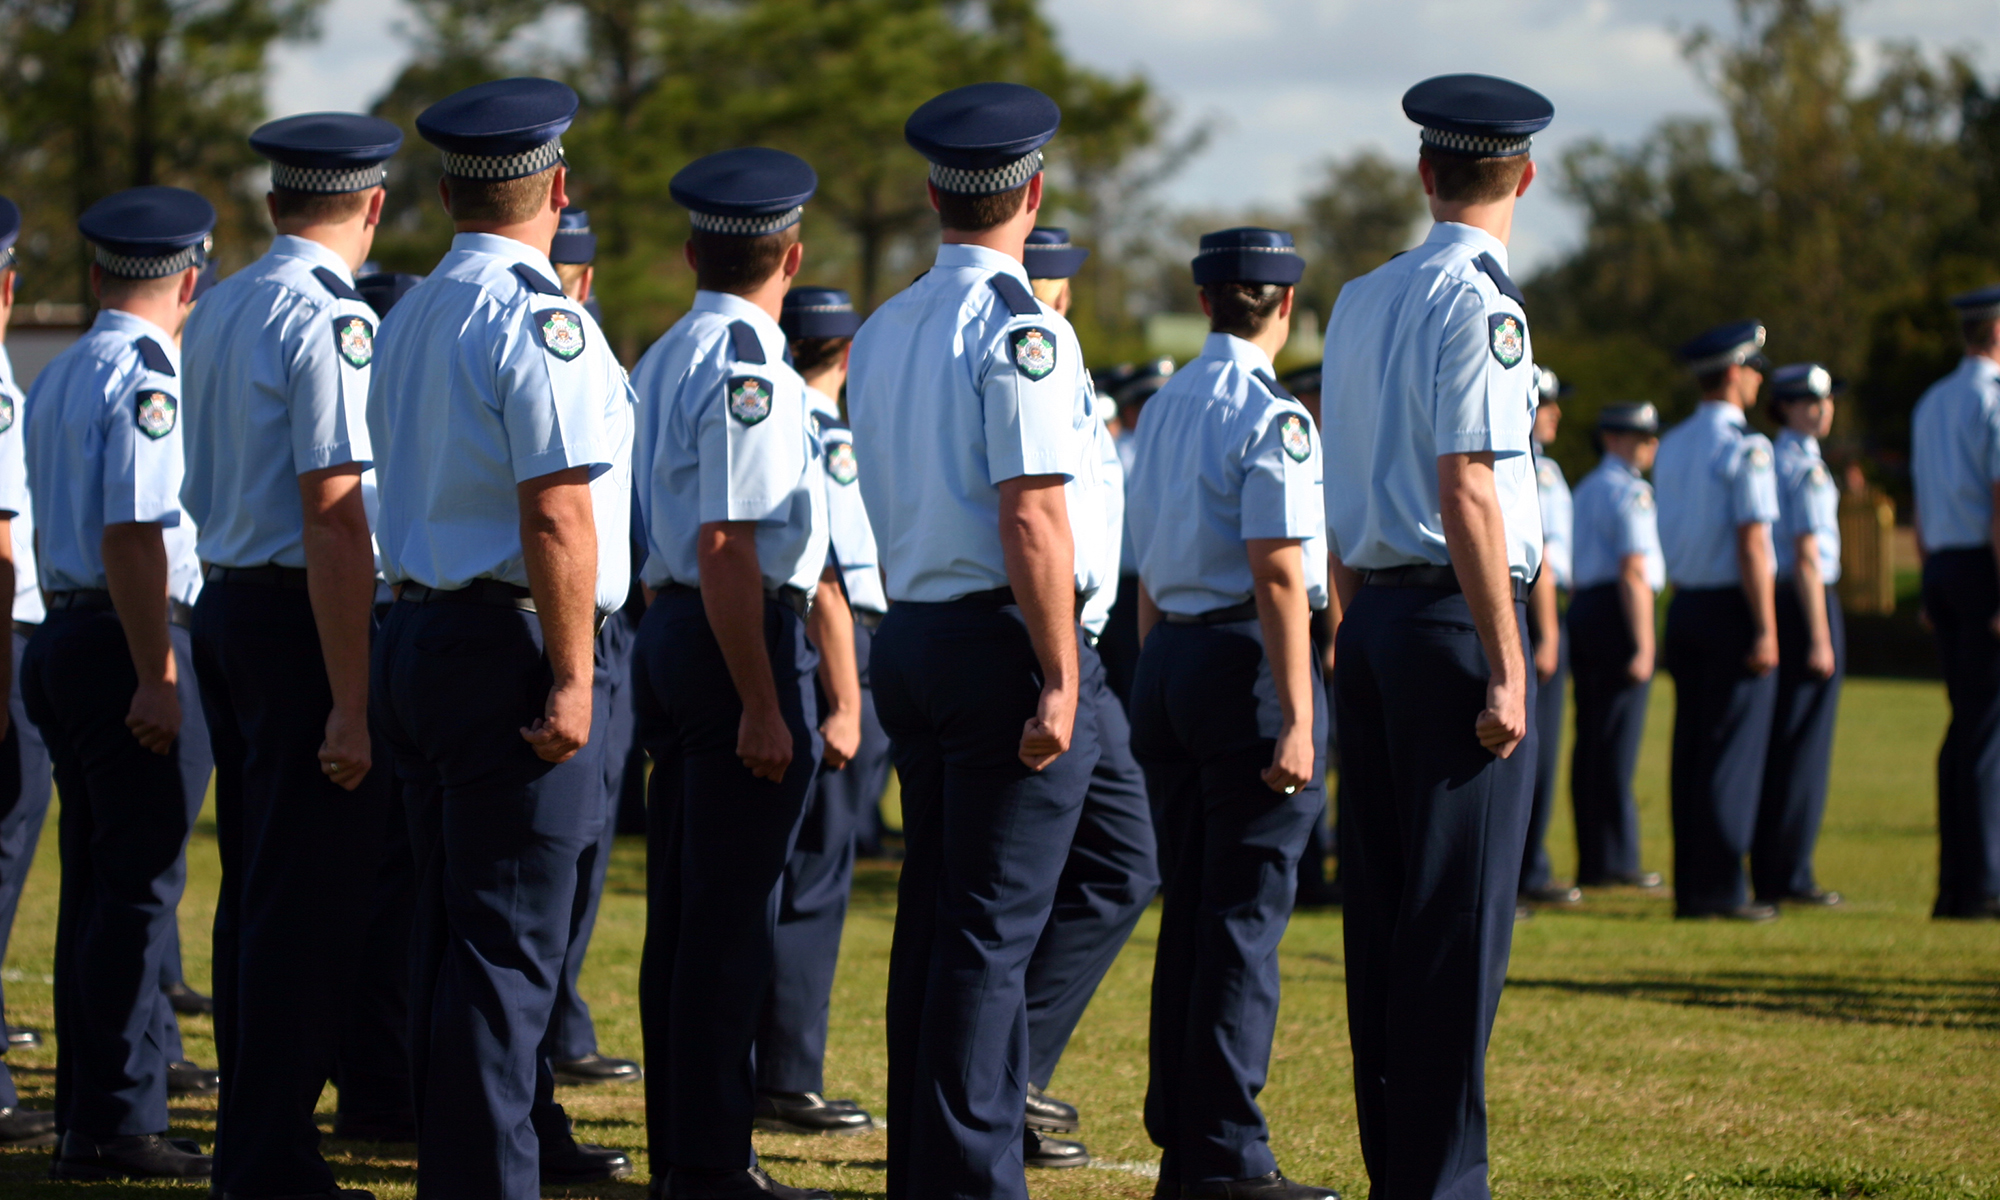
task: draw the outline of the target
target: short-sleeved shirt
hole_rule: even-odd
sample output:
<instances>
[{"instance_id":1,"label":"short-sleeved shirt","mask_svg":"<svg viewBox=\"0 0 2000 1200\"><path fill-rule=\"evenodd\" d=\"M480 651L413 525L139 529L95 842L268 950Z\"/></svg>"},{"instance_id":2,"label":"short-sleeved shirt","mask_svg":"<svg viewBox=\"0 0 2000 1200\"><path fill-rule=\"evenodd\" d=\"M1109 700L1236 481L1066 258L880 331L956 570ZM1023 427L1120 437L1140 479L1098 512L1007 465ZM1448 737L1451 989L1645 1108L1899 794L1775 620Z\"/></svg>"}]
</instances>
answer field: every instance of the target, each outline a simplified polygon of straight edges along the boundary
<instances>
[{"instance_id":1,"label":"short-sleeved shirt","mask_svg":"<svg viewBox=\"0 0 2000 1200\"><path fill-rule=\"evenodd\" d=\"M1574 588L1578 590L1615 582L1622 574L1624 559L1632 555L1643 556L1646 581L1656 594L1665 586L1665 567L1659 540L1658 516L1652 488L1630 464L1609 453L1577 487L1574 494L1573 563Z\"/></svg>"},{"instance_id":2,"label":"short-sleeved shirt","mask_svg":"<svg viewBox=\"0 0 2000 1200\"><path fill-rule=\"evenodd\" d=\"M1990 546L1993 486L2000 481L2000 364L1979 356L1966 356L1953 373L1933 384L1918 402L1912 418L1912 473L1922 542L1929 551Z\"/></svg>"},{"instance_id":3,"label":"short-sleeved shirt","mask_svg":"<svg viewBox=\"0 0 2000 1200\"><path fill-rule=\"evenodd\" d=\"M1797 538L1809 533L1815 535L1818 561L1823 583L1831 584L1839 581L1841 542L1838 513L1840 495L1821 455L1818 439L1786 429L1779 433L1774 452L1780 513L1774 529L1777 574L1785 578L1797 573Z\"/></svg>"},{"instance_id":4,"label":"short-sleeved shirt","mask_svg":"<svg viewBox=\"0 0 2000 1200\"><path fill-rule=\"evenodd\" d=\"M1659 509L1659 527L1667 572L1679 589L1734 587L1742 583L1737 548L1739 527L1760 523L1768 551L1771 527L1779 514L1771 441L1749 429L1742 410L1725 401L1704 401L1693 415L1662 436L1653 474Z\"/></svg>"},{"instance_id":5,"label":"short-sleeved shirt","mask_svg":"<svg viewBox=\"0 0 2000 1200\"><path fill-rule=\"evenodd\" d=\"M854 337L847 390L850 421L872 464L860 482L887 572L887 595L894 601L942 602L1009 584L999 532L1000 484L1019 477L1075 477L1089 448L1081 405L1087 383L1077 340L1065 319L1034 298L1022 262L986 247L945 243L932 269L873 313ZM1072 534L1087 539L1089 517L1071 513Z\"/></svg>"},{"instance_id":6,"label":"short-sleeved shirt","mask_svg":"<svg viewBox=\"0 0 2000 1200\"><path fill-rule=\"evenodd\" d=\"M1102 421L1095 390L1089 398L1091 447L1085 458L1086 465L1068 486L1068 502L1073 506L1086 506L1095 517L1092 536L1076 544L1078 586L1087 596L1078 621L1093 639L1102 635L1119 594L1121 575L1129 569L1121 560L1124 539L1126 476L1118 445ZM1082 513L1074 524L1083 528Z\"/></svg>"},{"instance_id":7,"label":"short-sleeved shirt","mask_svg":"<svg viewBox=\"0 0 2000 1200\"><path fill-rule=\"evenodd\" d=\"M187 476L182 488L183 502L200 527L199 555L203 561L228 567L305 566L299 475L348 464L370 465L372 454L365 420L377 315L353 288L353 276L343 258L309 239L280 234L264 257L209 290L191 314L183 343Z\"/></svg>"},{"instance_id":8,"label":"short-sleeved shirt","mask_svg":"<svg viewBox=\"0 0 2000 1200\"><path fill-rule=\"evenodd\" d=\"M33 506L28 489L25 453L25 399L17 385L7 350L0 344L0 513L10 517L10 537L15 573L15 593L12 604L12 620L28 624L40 624L45 615L37 574L34 546Z\"/></svg>"},{"instance_id":9,"label":"short-sleeved shirt","mask_svg":"<svg viewBox=\"0 0 2000 1200\"><path fill-rule=\"evenodd\" d=\"M1538 398L1528 322L1507 271L1507 247L1497 238L1471 226L1441 221L1422 244L1343 286L1329 323L1325 341L1322 412L1327 459L1326 515L1329 550L1356 571L1449 562L1437 486L1437 459L1446 455L1491 452L1511 574L1520 581L1534 578L1542 563L1543 540L1530 438Z\"/></svg>"},{"instance_id":10,"label":"short-sleeved shirt","mask_svg":"<svg viewBox=\"0 0 2000 1200\"><path fill-rule=\"evenodd\" d=\"M633 374L639 407L639 435L634 467L650 545L643 580L655 590L672 583L699 587L699 526L715 522L753 522L764 588L794 587L813 592L828 562L829 530L823 450L806 401L804 380L785 362L786 338L774 318L750 302L727 292L699 291L692 309L645 353Z\"/></svg>"},{"instance_id":11,"label":"short-sleeved shirt","mask_svg":"<svg viewBox=\"0 0 2000 1200\"><path fill-rule=\"evenodd\" d=\"M1255 594L1245 543L1252 539L1299 539L1311 607L1324 608L1327 573L1321 448L1309 414L1297 401L1279 394L1268 357L1256 346L1232 335L1211 333L1200 356L1175 373L1149 401L1136 435L1135 469L1128 482L1129 516L1141 584L1161 612L1195 615L1244 603Z\"/></svg>"},{"instance_id":12,"label":"short-sleeved shirt","mask_svg":"<svg viewBox=\"0 0 2000 1200\"><path fill-rule=\"evenodd\" d=\"M400 300L379 328L369 390L368 429L377 458L378 537L385 579L454 591L483 578L529 587L520 535L519 484L564 470L587 467L597 541L596 607L603 613L622 607L630 586L631 391L595 320L560 292L553 267L542 253L514 238L461 232L436 270Z\"/></svg>"},{"instance_id":13,"label":"short-sleeved shirt","mask_svg":"<svg viewBox=\"0 0 2000 1200\"><path fill-rule=\"evenodd\" d=\"M103 309L83 337L59 354L38 376L26 400L26 463L41 552L38 565L43 588L51 592L107 588L101 545L105 526L131 523L160 525L168 560L170 597L192 605L202 588L194 522L183 509L179 495L184 472L180 357L173 337L149 321L121 310Z\"/></svg>"},{"instance_id":14,"label":"short-sleeved shirt","mask_svg":"<svg viewBox=\"0 0 2000 1200\"><path fill-rule=\"evenodd\" d=\"M1534 456L1539 509L1544 535L1544 569L1550 572L1556 587L1571 589L1573 574L1573 496L1560 465L1537 449Z\"/></svg>"},{"instance_id":15,"label":"short-sleeved shirt","mask_svg":"<svg viewBox=\"0 0 2000 1200\"><path fill-rule=\"evenodd\" d=\"M817 423L823 451L823 463L827 477L827 510L832 551L841 571L848 602L855 609L880 614L888 607L881 580L878 549L859 486L860 462L853 435L835 400L808 385L806 389L807 404Z\"/></svg>"}]
</instances>

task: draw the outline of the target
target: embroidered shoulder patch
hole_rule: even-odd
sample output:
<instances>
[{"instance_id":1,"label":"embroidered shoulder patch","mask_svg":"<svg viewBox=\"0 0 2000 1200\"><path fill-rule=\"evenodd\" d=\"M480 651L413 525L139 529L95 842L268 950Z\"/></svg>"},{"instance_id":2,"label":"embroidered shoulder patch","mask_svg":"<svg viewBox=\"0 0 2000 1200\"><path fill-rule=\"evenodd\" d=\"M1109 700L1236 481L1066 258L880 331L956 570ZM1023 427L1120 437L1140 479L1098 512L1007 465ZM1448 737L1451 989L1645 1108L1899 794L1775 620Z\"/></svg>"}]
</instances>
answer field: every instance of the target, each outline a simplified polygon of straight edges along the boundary
<instances>
[{"instance_id":1,"label":"embroidered shoulder patch","mask_svg":"<svg viewBox=\"0 0 2000 1200\"><path fill-rule=\"evenodd\" d=\"M584 325L577 315L564 309L552 308L535 313L535 319L545 347L551 354L564 361L574 360L584 351L586 344Z\"/></svg>"},{"instance_id":2,"label":"embroidered shoulder patch","mask_svg":"<svg viewBox=\"0 0 2000 1200\"><path fill-rule=\"evenodd\" d=\"M1505 368L1511 369L1522 361L1526 351L1526 327L1523 318L1511 313L1496 313L1488 316L1490 349L1494 357Z\"/></svg>"},{"instance_id":3,"label":"embroidered shoulder patch","mask_svg":"<svg viewBox=\"0 0 2000 1200\"><path fill-rule=\"evenodd\" d=\"M1010 337L1013 361L1021 373L1029 379L1038 381L1048 376L1057 366L1057 344L1052 332L1039 327L1027 327L1011 332Z\"/></svg>"},{"instance_id":4,"label":"embroidered shoulder patch","mask_svg":"<svg viewBox=\"0 0 2000 1200\"><path fill-rule=\"evenodd\" d=\"M14 401L11 396L0 392L0 433L4 433L14 425L16 416L16 410Z\"/></svg>"},{"instance_id":5,"label":"embroidered shoulder patch","mask_svg":"<svg viewBox=\"0 0 2000 1200\"><path fill-rule=\"evenodd\" d=\"M1633 510L1639 512L1645 512L1653 509L1655 501L1650 486L1636 491L1631 496L1630 505Z\"/></svg>"},{"instance_id":6,"label":"embroidered shoulder patch","mask_svg":"<svg viewBox=\"0 0 2000 1200\"><path fill-rule=\"evenodd\" d=\"M1304 463L1311 455L1311 439L1303 418L1295 414L1288 414L1281 423L1280 428L1281 445L1286 455L1296 462Z\"/></svg>"},{"instance_id":7,"label":"embroidered shoulder patch","mask_svg":"<svg viewBox=\"0 0 2000 1200\"><path fill-rule=\"evenodd\" d=\"M836 483L844 486L853 484L858 477L858 466L852 442L844 440L828 442L826 453L827 472Z\"/></svg>"},{"instance_id":8,"label":"embroidered shoulder patch","mask_svg":"<svg viewBox=\"0 0 2000 1200\"><path fill-rule=\"evenodd\" d=\"M1830 477L1823 464L1815 463L1809 470L1807 480L1809 486L1815 489L1821 489L1830 485ZM0 431L4 431L4 426L0 426ZM11 414L8 421L11 423Z\"/></svg>"},{"instance_id":9,"label":"embroidered shoulder patch","mask_svg":"<svg viewBox=\"0 0 2000 1200\"><path fill-rule=\"evenodd\" d=\"M344 314L333 317L333 325L337 348L342 359L351 367L358 369L369 366L372 361L374 329L366 319L357 315Z\"/></svg>"},{"instance_id":10,"label":"embroidered shoulder patch","mask_svg":"<svg viewBox=\"0 0 2000 1200\"><path fill-rule=\"evenodd\" d=\"M1749 466L1753 469L1762 470L1770 468L1772 461L1772 455L1767 446L1762 444L1752 444L1746 456Z\"/></svg>"},{"instance_id":11,"label":"embroidered shoulder patch","mask_svg":"<svg viewBox=\"0 0 2000 1200\"><path fill-rule=\"evenodd\" d=\"M1559 470L1553 462L1543 459L1537 463L1537 483L1544 488L1555 488L1560 480Z\"/></svg>"},{"instance_id":12,"label":"embroidered shoulder patch","mask_svg":"<svg viewBox=\"0 0 2000 1200\"><path fill-rule=\"evenodd\" d=\"M157 440L169 435L177 425L177 400L172 396L160 390L142 390L136 394L135 423L138 430L150 439Z\"/></svg>"},{"instance_id":13,"label":"embroidered shoulder patch","mask_svg":"<svg viewBox=\"0 0 2000 1200\"><path fill-rule=\"evenodd\" d=\"M754 376L736 376L729 379L725 389L729 414L747 427L764 421L771 413L773 397L773 385L765 379Z\"/></svg>"}]
</instances>

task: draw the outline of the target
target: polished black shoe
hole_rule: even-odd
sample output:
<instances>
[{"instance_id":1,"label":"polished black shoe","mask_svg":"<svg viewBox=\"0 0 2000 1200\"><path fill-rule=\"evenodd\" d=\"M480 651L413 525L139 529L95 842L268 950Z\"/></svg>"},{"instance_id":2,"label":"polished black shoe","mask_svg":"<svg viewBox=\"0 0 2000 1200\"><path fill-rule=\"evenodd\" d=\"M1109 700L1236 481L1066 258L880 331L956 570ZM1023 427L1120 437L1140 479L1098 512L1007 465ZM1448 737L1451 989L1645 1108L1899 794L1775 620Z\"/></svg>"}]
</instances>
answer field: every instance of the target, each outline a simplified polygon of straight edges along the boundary
<instances>
[{"instance_id":1,"label":"polished black shoe","mask_svg":"<svg viewBox=\"0 0 2000 1200\"><path fill-rule=\"evenodd\" d=\"M1809 892L1786 893L1773 898L1767 902L1777 906L1788 905L1804 907L1819 907L1830 908L1842 906L1845 902L1842 894L1836 891L1821 889L1816 889Z\"/></svg>"},{"instance_id":2,"label":"polished black shoe","mask_svg":"<svg viewBox=\"0 0 2000 1200\"><path fill-rule=\"evenodd\" d=\"M1519 894L1520 901L1544 905L1559 905L1563 906L1579 904L1583 899L1581 888L1551 884L1545 886L1521 890Z\"/></svg>"},{"instance_id":3,"label":"polished black shoe","mask_svg":"<svg viewBox=\"0 0 2000 1200\"><path fill-rule=\"evenodd\" d=\"M1987 920L2000 919L2000 898L1987 898L1980 901L1946 907L1941 905L1933 914L1934 919L1969 920Z\"/></svg>"},{"instance_id":4,"label":"polished black shoe","mask_svg":"<svg viewBox=\"0 0 2000 1200\"><path fill-rule=\"evenodd\" d=\"M633 1172L633 1165L628 1155L617 1149L571 1140L566 1147L543 1146L540 1161L540 1180L542 1184L552 1186L601 1182L626 1178Z\"/></svg>"},{"instance_id":5,"label":"polished black shoe","mask_svg":"<svg viewBox=\"0 0 2000 1200\"><path fill-rule=\"evenodd\" d=\"M1344 887L1338 880L1311 885L1302 885L1296 891L1293 908L1319 908L1342 907L1344 903Z\"/></svg>"},{"instance_id":6,"label":"polished black shoe","mask_svg":"<svg viewBox=\"0 0 2000 1200\"><path fill-rule=\"evenodd\" d=\"M667 1200L833 1200L832 1194L824 1190L794 1187L774 1181L761 1167L724 1170L703 1170L675 1167L669 1172L662 1196Z\"/></svg>"},{"instance_id":7,"label":"polished black shoe","mask_svg":"<svg viewBox=\"0 0 2000 1200\"><path fill-rule=\"evenodd\" d=\"M204 1154L187 1150L186 1145L157 1134L120 1137L95 1141L72 1130L65 1134L50 1173L53 1179L87 1181L155 1179L208 1179L212 1173L212 1159Z\"/></svg>"},{"instance_id":8,"label":"polished black shoe","mask_svg":"<svg viewBox=\"0 0 2000 1200\"><path fill-rule=\"evenodd\" d=\"M1182 1187L1179 1181L1162 1176L1156 1183L1152 1200L1182 1200Z\"/></svg>"},{"instance_id":9,"label":"polished black shoe","mask_svg":"<svg viewBox=\"0 0 2000 1200\"><path fill-rule=\"evenodd\" d=\"M414 1118L338 1114L336 1118L332 1136L337 1139L375 1143L398 1144L414 1144L418 1136Z\"/></svg>"},{"instance_id":10,"label":"polished black shoe","mask_svg":"<svg viewBox=\"0 0 2000 1200\"><path fill-rule=\"evenodd\" d=\"M1599 881L1595 881L1581 886L1616 887L1632 887L1647 890L1660 889L1664 884L1664 878L1661 873L1653 871L1641 871L1636 873L1610 875Z\"/></svg>"},{"instance_id":11,"label":"polished black shoe","mask_svg":"<svg viewBox=\"0 0 2000 1200\"><path fill-rule=\"evenodd\" d=\"M1267 1175L1245 1180L1183 1183L1180 1193L1184 1200L1340 1200L1340 1194L1333 1189L1311 1186L1286 1179L1279 1170Z\"/></svg>"},{"instance_id":12,"label":"polished black shoe","mask_svg":"<svg viewBox=\"0 0 2000 1200\"><path fill-rule=\"evenodd\" d=\"M185 1015L212 1015L214 1011L214 1003L211 997L195 991L182 980L162 989L175 1013Z\"/></svg>"},{"instance_id":13,"label":"polished black shoe","mask_svg":"<svg viewBox=\"0 0 2000 1200\"><path fill-rule=\"evenodd\" d=\"M38 1029L5 1025L6 1045L8 1049L27 1049L40 1047L43 1043L43 1036Z\"/></svg>"},{"instance_id":14,"label":"polished black shoe","mask_svg":"<svg viewBox=\"0 0 2000 1200\"><path fill-rule=\"evenodd\" d=\"M772 1132L814 1135L848 1135L869 1132L875 1127L873 1117L850 1100L829 1101L817 1093L787 1093L765 1092L757 1095L754 1122L756 1128Z\"/></svg>"},{"instance_id":15,"label":"polished black shoe","mask_svg":"<svg viewBox=\"0 0 2000 1200\"><path fill-rule=\"evenodd\" d=\"M170 1095L204 1095L219 1091L219 1072L203 1068L192 1062L181 1061L167 1064L167 1090Z\"/></svg>"},{"instance_id":16,"label":"polished black shoe","mask_svg":"<svg viewBox=\"0 0 2000 1200\"><path fill-rule=\"evenodd\" d=\"M1030 1084L1026 1094L1025 1123L1028 1128L1045 1132L1060 1133L1076 1132L1080 1127L1080 1116L1075 1106L1067 1102L1047 1096L1040 1087Z\"/></svg>"},{"instance_id":17,"label":"polished black shoe","mask_svg":"<svg viewBox=\"0 0 2000 1200\"><path fill-rule=\"evenodd\" d=\"M578 1086L637 1081L644 1076L639 1063L633 1060L608 1057L595 1053L580 1058L565 1060L552 1060L551 1067L557 1084Z\"/></svg>"},{"instance_id":18,"label":"polished black shoe","mask_svg":"<svg viewBox=\"0 0 2000 1200\"><path fill-rule=\"evenodd\" d=\"M1677 912L1678 919L1711 919L1750 923L1764 923L1778 919L1780 912L1776 905L1754 901L1736 908L1720 910L1693 910Z\"/></svg>"},{"instance_id":19,"label":"polished black shoe","mask_svg":"<svg viewBox=\"0 0 2000 1200\"><path fill-rule=\"evenodd\" d=\"M0 1108L0 1147L13 1148L28 1148L54 1145L57 1140L55 1115L51 1112L13 1108Z\"/></svg>"},{"instance_id":20,"label":"polished black shoe","mask_svg":"<svg viewBox=\"0 0 2000 1200\"><path fill-rule=\"evenodd\" d=\"M1024 1161L1027 1168L1060 1169L1083 1167L1091 1163L1091 1157L1086 1147L1079 1142L1048 1137L1033 1129L1025 1131L1024 1144Z\"/></svg>"}]
</instances>

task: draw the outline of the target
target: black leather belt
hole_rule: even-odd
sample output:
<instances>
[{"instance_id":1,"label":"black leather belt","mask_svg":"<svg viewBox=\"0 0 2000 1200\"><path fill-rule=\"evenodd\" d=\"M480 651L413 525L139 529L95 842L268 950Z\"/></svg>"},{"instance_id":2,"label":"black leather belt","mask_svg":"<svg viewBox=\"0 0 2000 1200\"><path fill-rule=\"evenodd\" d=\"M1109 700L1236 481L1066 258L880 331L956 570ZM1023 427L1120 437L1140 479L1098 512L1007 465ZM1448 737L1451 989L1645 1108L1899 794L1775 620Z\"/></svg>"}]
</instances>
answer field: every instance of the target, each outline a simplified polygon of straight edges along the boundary
<instances>
[{"instance_id":1,"label":"black leather belt","mask_svg":"<svg viewBox=\"0 0 2000 1200\"><path fill-rule=\"evenodd\" d=\"M970 593L947 602L969 604L984 607L1003 607L1017 604L1017 600L1010 584L996 588ZM1079 614L1089 599L1091 594L1079 591L1074 594L1074 611Z\"/></svg>"},{"instance_id":2,"label":"black leather belt","mask_svg":"<svg viewBox=\"0 0 2000 1200\"><path fill-rule=\"evenodd\" d=\"M109 589L77 589L46 593L45 606L51 612L77 612L116 611ZM191 628L192 607L176 599L169 598L168 624L184 628Z\"/></svg>"},{"instance_id":3,"label":"black leather belt","mask_svg":"<svg viewBox=\"0 0 2000 1200\"><path fill-rule=\"evenodd\" d=\"M1358 571L1364 586L1435 589L1451 593L1461 593L1462 587L1454 568L1448 565L1414 564L1392 568ZM1512 600L1525 603L1533 589L1533 582L1514 578L1511 582Z\"/></svg>"},{"instance_id":4,"label":"black leather belt","mask_svg":"<svg viewBox=\"0 0 2000 1200\"><path fill-rule=\"evenodd\" d=\"M1162 613L1162 620L1168 624L1183 625L1215 625L1257 619L1258 613L1255 598L1234 605L1196 614Z\"/></svg>"},{"instance_id":5,"label":"black leather belt","mask_svg":"<svg viewBox=\"0 0 2000 1200\"><path fill-rule=\"evenodd\" d=\"M403 583L398 599L403 602L422 604L439 602L472 603L495 607L504 607L532 613L538 611L529 588L490 579L478 579L459 589L439 589L411 582Z\"/></svg>"},{"instance_id":6,"label":"black leather belt","mask_svg":"<svg viewBox=\"0 0 2000 1200\"><path fill-rule=\"evenodd\" d=\"M253 567L227 567L210 564L204 577L208 583L248 584L302 591L307 590L308 584L307 571L303 568L286 567L272 563Z\"/></svg>"},{"instance_id":7,"label":"black leather belt","mask_svg":"<svg viewBox=\"0 0 2000 1200\"><path fill-rule=\"evenodd\" d=\"M885 614L872 610L858 608L853 610L856 621L871 632L877 630L881 624Z\"/></svg>"},{"instance_id":8,"label":"black leather belt","mask_svg":"<svg viewBox=\"0 0 2000 1200\"><path fill-rule=\"evenodd\" d=\"M13 621L13 627L15 634L24 637L32 637L41 626L37 623L18 621Z\"/></svg>"},{"instance_id":9,"label":"black leather belt","mask_svg":"<svg viewBox=\"0 0 2000 1200\"><path fill-rule=\"evenodd\" d=\"M791 610L802 620L808 619L812 605L812 594L793 585L785 585L775 589L764 588L765 597ZM679 593L699 594L700 588L671 581L659 590L660 594Z\"/></svg>"}]
</instances>

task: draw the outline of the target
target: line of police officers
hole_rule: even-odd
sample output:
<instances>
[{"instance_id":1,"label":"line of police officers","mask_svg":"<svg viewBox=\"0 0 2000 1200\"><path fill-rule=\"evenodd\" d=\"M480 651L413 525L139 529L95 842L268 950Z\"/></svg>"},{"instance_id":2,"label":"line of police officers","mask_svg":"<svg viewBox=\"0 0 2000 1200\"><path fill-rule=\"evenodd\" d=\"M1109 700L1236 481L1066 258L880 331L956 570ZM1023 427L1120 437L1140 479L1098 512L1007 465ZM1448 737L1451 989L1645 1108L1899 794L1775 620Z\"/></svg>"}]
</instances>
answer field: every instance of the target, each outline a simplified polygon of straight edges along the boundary
<instances>
[{"instance_id":1,"label":"line of police officers","mask_svg":"<svg viewBox=\"0 0 2000 1200\"><path fill-rule=\"evenodd\" d=\"M214 209L184 190L135 188L84 213L100 317L0 419L0 508L39 519L34 555L49 612L21 655L22 694L63 788L57 1113L0 1112L11 1140L55 1142L57 1178L209 1178L223 1197L347 1196L319 1154L312 1109L329 1078L341 1088L343 1132L393 1136L414 1125L421 1195L507 1197L631 1171L624 1154L574 1140L554 1080L636 1077L637 1065L599 1056L576 990L630 736L650 753L647 936L640 988L655 1196L825 1198L772 1180L756 1161L753 1127L840 1134L874 1127L872 1115L821 1094L828 1002L858 827L895 763L907 836L888 993L890 1195L1026 1197L1022 1165L1083 1165L1076 1108L1044 1093L1082 1010L1156 889L1166 891L1153 985L1146 1129L1162 1150L1161 1198L1332 1198L1279 1172L1259 1105L1277 1014L1277 949L1320 814L1331 724L1342 756L1348 994L1362 1145L1376 1195L1487 1195L1483 1063L1520 897L1550 898L1539 842L1555 731L1536 689L1575 671L1582 881L1642 885L1630 788L1664 566L1678 583L1665 652L1680 684L1673 785L1679 914L1767 918L1769 900L1837 901L1809 873L1840 667L1832 491L1815 444L1831 417L1831 380L1810 364L1776 376L1777 455L1742 419L1759 388L1761 327L1724 327L1685 348L1705 403L1658 446L1660 524L1646 483L1659 425L1650 405L1612 406L1599 422L1606 458L1569 503L1536 443L1553 436L1554 386L1537 369L1506 242L1548 100L1490 76L1445 76L1406 94L1435 225L1424 243L1345 287L1328 326L1319 421L1274 378L1303 264L1286 233L1246 227L1203 236L1192 270L1213 330L1198 357L1160 385L1121 448L1062 311L1082 252L1037 222L1056 105L1022 85L976 84L932 99L907 122L944 235L933 267L863 323L840 292L794 286L815 174L796 156L754 147L707 156L676 175L697 299L626 379L588 308L588 218L570 208L561 142L578 99L551 80L510 79L463 90L422 113L457 236L428 278L360 280L399 134L376 119L323 113L267 124L251 142L272 164L272 250L193 305ZM1948 646L2000 625L1991 550L1960 546L2000 477L2000 291L1967 317L1974 357L1918 410L1930 611ZM221 1101L215 1157L167 1136L167 1006L157 987L200 781L185 778L193 710L208 715L224 868L215 950ZM1990 680L1954 677L1941 810L1988 845L1983 862L1948 844L1949 916L1995 911ZM1139 646L1123 704L1096 646L1127 587ZM354 994L354 963L403 953L390 996ZM1973 446L1966 488L1933 500L1936 455ZM1337 628L1330 691L1309 628L1321 608ZM1554 586L1572 589L1567 639L1555 630ZM368 1037L400 1005L404 1031Z\"/></svg>"}]
</instances>

